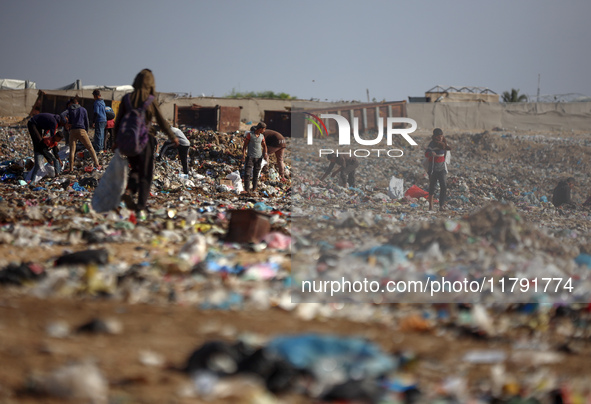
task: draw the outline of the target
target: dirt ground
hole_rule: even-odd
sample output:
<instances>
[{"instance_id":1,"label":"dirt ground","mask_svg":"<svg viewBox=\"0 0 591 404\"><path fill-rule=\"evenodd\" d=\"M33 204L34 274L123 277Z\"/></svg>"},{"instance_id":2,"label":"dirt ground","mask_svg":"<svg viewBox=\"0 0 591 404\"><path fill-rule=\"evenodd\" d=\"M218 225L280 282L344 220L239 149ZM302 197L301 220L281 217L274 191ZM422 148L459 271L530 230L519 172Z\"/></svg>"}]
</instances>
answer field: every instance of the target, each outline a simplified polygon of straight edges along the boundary
<instances>
[{"instance_id":1,"label":"dirt ground","mask_svg":"<svg viewBox=\"0 0 591 404\"><path fill-rule=\"evenodd\" d=\"M64 400L33 394L30 389L33 375L48 373L63 365L83 360L94 361L110 384L109 400L113 403L194 403L203 401L194 397L183 397L182 391L192 384L188 375L180 371L193 351L207 341L220 340L234 341L238 338L251 335L263 340L284 334L316 333L363 337L378 344L388 353L412 353L414 364L405 369L404 377L420 381L420 386L430 388L435 396L450 374L464 374L472 387L488 382L495 364L471 364L462 359L470 352L502 351L507 355L506 370L520 379L537 372L546 371L568 381L590 374L591 369L588 359L591 354L591 343L588 338L566 339L561 335L559 322L554 323L544 332L536 332L536 316L513 315L516 328L498 338L485 338L453 325L447 327L426 325L414 316L417 306L395 305L400 313L399 320L389 323L378 321L354 322L339 318L306 321L278 307L263 311L243 310L202 310L194 306L171 304L131 304L104 297L53 298L43 299L22 295L17 288L4 288L0 303L0 355L3 364L0 368L0 403L60 403ZM1 245L0 254L7 259L22 261L32 257L34 262L47 262L59 256L63 250L74 251L87 247L44 249L38 250ZM75 332L76 328L96 318L117 320L123 329L117 334ZM145 259L145 252L138 244L108 245L113 261L118 255L135 264ZM228 397L207 401L217 403L250 403L241 392L236 395L228 391ZM305 403L313 401L300 395L275 396L272 402ZM176 254L177 246L150 248L151 258ZM160 356L163 362L155 366L142 365L141 358L147 352ZM66 324L70 331L63 337L54 336L49 330L54 324ZM540 362L538 356L548 352L556 356L556 361ZM245 253L245 260L261 260L260 253Z\"/></svg>"},{"instance_id":2,"label":"dirt ground","mask_svg":"<svg viewBox=\"0 0 591 404\"><path fill-rule=\"evenodd\" d=\"M176 306L132 305L104 299L83 300L61 299L40 300L29 297L15 297L5 294L0 300L0 356L4 359L0 370L0 403L61 403L59 399L36 396L27 392L25 380L34 372L49 371L57 366L85 358L97 361L109 383L111 402L136 403L194 403L200 400L178 397L177 392L190 381L186 375L175 369L182 368L192 351L206 341L214 339L230 340L245 333L266 336L312 332L364 336L378 343L388 352L411 351L419 358L424 358L410 373L420 376L423 383L436 385L446 379L446 369L464 369L472 380L485 380L490 377L490 365L468 365L460 360L466 352L473 350L494 349L510 352L514 342L478 340L472 337L459 337L453 332L438 334L431 332L402 331L399 327L368 323L358 323L341 320L319 321L302 321L279 309L262 312L244 311L205 311L190 307ZM62 321L74 328L95 318L115 318L121 322L123 329L118 335L73 333L65 338L51 338L45 330L51 322ZM558 367L547 365L548 369L570 378L590 373L587 355L571 355ZM160 366L146 366L139 362L143 351L150 351L162 356L165 362ZM281 398L284 402L302 403L308 401L295 395ZM520 373L538 371L541 367L533 365L519 369ZM226 403L240 402L235 397L218 401Z\"/></svg>"}]
</instances>

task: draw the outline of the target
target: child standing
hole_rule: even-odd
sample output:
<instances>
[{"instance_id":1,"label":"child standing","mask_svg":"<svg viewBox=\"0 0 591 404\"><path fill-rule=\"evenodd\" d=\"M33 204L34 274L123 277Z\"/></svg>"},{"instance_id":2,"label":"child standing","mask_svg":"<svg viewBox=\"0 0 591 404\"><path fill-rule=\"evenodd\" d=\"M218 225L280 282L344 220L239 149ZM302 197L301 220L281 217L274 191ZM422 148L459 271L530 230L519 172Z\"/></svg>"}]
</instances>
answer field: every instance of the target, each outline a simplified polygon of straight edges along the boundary
<instances>
[{"instance_id":1,"label":"child standing","mask_svg":"<svg viewBox=\"0 0 591 404\"><path fill-rule=\"evenodd\" d=\"M252 188L253 192L257 192L258 179L261 169L263 156L268 159L267 147L263 133L267 126L262 122L255 126L251 127L251 131L247 133L243 147L243 160L245 160L245 169L244 188L246 193L250 192L251 174L252 176Z\"/></svg>"},{"instance_id":2,"label":"child standing","mask_svg":"<svg viewBox=\"0 0 591 404\"><path fill-rule=\"evenodd\" d=\"M436 128L433 132L432 139L427 148L425 155L429 162L428 170L429 180L429 194L428 198L429 206L429 211L433 210L434 194L437 183L439 183L440 188L439 203L441 211L445 209L445 205L447 194L447 189L446 178L448 170L447 169L446 159L447 151L452 150L443 134L443 132L440 128Z\"/></svg>"}]
</instances>

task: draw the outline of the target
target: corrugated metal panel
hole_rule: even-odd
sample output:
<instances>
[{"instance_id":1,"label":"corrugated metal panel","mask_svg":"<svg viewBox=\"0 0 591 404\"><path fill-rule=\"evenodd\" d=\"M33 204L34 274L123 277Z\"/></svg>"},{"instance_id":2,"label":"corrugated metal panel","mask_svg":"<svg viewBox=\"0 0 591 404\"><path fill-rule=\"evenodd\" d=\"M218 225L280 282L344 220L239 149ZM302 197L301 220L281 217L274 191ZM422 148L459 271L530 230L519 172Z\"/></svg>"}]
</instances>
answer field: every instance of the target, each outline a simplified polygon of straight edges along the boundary
<instances>
[{"instance_id":1,"label":"corrugated metal panel","mask_svg":"<svg viewBox=\"0 0 591 404\"><path fill-rule=\"evenodd\" d=\"M203 130L211 130L225 132L238 130L240 125L240 107L222 107L218 106L212 107L203 107L195 104L191 106L184 107L180 107L175 104L174 111L175 111L174 122L175 125L182 125Z\"/></svg>"},{"instance_id":2,"label":"corrugated metal panel","mask_svg":"<svg viewBox=\"0 0 591 404\"><path fill-rule=\"evenodd\" d=\"M178 126L182 125L195 128L202 130L217 130L217 107L203 107L196 105L185 107L175 107L175 112L174 124Z\"/></svg>"},{"instance_id":3,"label":"corrugated metal panel","mask_svg":"<svg viewBox=\"0 0 591 404\"><path fill-rule=\"evenodd\" d=\"M407 117L406 105L406 101L396 101L394 102L373 103L349 105L345 104L341 106L317 109L305 110L317 116L324 114L336 114L346 117L353 126L353 119L357 117L359 124L359 132L363 133L367 131L377 131L377 114L379 110L379 117L384 118L384 125L386 125L386 117ZM324 119L323 121L327 128L329 135L334 135L338 133L338 123L333 119ZM305 129L307 125L303 125L302 128L297 130L297 136L301 137L305 135ZM314 126L314 136L321 135ZM306 119L302 114L302 122ZM291 135L296 137L296 134Z\"/></svg>"},{"instance_id":4,"label":"corrugated metal panel","mask_svg":"<svg viewBox=\"0 0 591 404\"><path fill-rule=\"evenodd\" d=\"M376 112L376 108L374 107L367 107L369 108L364 108L366 121L364 126L360 126L363 127L367 130L371 130L372 131L377 130Z\"/></svg>"},{"instance_id":5,"label":"corrugated metal panel","mask_svg":"<svg viewBox=\"0 0 591 404\"><path fill-rule=\"evenodd\" d=\"M276 131L280 133L285 137L291 137L291 133L292 115L290 111L276 111L264 110L264 121L267 125L268 129Z\"/></svg>"},{"instance_id":6,"label":"corrugated metal panel","mask_svg":"<svg viewBox=\"0 0 591 404\"><path fill-rule=\"evenodd\" d=\"M50 113L59 114L66 110L66 106L71 96L48 94L40 90L38 93L38 97L31 112L31 116L39 113ZM87 110L89 119L92 123L93 115L94 98L87 98L79 97L79 104ZM116 113L120 102L104 99L106 105L112 107ZM117 109L113 108L117 106Z\"/></svg>"},{"instance_id":7,"label":"corrugated metal panel","mask_svg":"<svg viewBox=\"0 0 591 404\"><path fill-rule=\"evenodd\" d=\"M219 109L219 114L218 131L223 132L231 132L239 130L240 126L240 119L241 109L238 107L225 107L221 106Z\"/></svg>"}]
</instances>

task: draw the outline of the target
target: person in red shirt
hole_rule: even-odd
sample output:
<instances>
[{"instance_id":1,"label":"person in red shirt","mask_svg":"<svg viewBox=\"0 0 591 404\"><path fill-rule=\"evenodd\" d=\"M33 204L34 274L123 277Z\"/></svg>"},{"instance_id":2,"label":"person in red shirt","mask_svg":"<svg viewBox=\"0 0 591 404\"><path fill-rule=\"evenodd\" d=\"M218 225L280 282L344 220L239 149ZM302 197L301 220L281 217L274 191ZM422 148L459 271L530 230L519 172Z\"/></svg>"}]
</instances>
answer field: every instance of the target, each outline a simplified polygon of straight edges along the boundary
<instances>
[{"instance_id":1,"label":"person in red shirt","mask_svg":"<svg viewBox=\"0 0 591 404\"><path fill-rule=\"evenodd\" d=\"M41 166L42 162L42 157L46 159L48 163L53 164L56 178L61 172L62 161L59 157L58 143L63 139L63 135L61 131L58 131L55 135L42 138L42 142L37 145L34 150L34 160L35 164L32 171L30 182L35 183L35 177L37 172Z\"/></svg>"},{"instance_id":2,"label":"person in red shirt","mask_svg":"<svg viewBox=\"0 0 591 404\"><path fill-rule=\"evenodd\" d=\"M114 142L114 132L115 122L114 113L112 108L107 106L106 109L107 118L107 122L105 132L105 150L111 150ZM109 119L111 115L114 118Z\"/></svg>"}]
</instances>

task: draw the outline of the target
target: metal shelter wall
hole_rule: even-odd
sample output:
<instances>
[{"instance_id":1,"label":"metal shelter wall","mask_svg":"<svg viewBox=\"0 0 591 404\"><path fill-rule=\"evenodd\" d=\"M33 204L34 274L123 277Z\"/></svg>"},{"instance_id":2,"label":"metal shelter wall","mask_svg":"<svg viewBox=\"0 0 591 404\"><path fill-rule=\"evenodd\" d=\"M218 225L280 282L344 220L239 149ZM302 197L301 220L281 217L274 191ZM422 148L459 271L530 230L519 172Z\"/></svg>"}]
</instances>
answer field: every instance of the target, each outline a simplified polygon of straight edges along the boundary
<instances>
[{"instance_id":1,"label":"metal shelter wall","mask_svg":"<svg viewBox=\"0 0 591 404\"><path fill-rule=\"evenodd\" d=\"M419 129L431 129L437 127L455 130L491 130L495 128L502 128L508 130L520 130L561 131L568 130L589 131L591 127L591 102L559 103L491 103L455 102L453 103L411 103L407 104L408 117L417 121Z\"/></svg>"}]
</instances>

